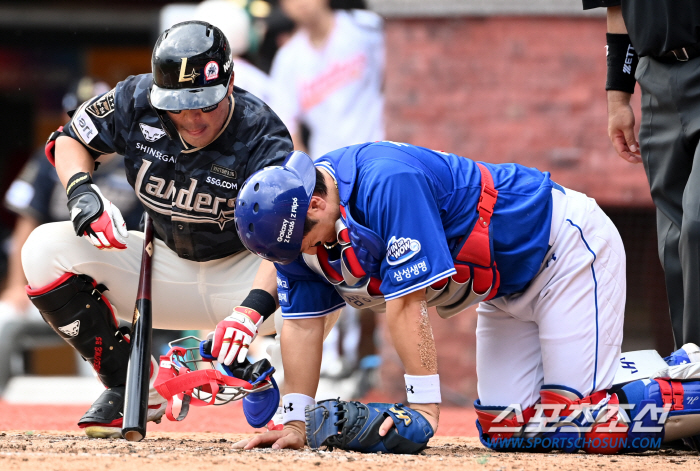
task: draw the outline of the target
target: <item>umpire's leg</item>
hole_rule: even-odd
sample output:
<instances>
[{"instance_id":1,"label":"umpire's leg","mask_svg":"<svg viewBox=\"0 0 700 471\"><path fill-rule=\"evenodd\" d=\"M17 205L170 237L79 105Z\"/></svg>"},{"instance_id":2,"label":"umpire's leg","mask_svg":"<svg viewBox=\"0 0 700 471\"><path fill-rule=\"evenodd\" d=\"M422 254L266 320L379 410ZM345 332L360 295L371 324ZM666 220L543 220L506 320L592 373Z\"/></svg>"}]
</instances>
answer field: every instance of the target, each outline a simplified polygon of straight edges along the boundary
<instances>
[{"instance_id":1,"label":"umpire's leg","mask_svg":"<svg viewBox=\"0 0 700 471\"><path fill-rule=\"evenodd\" d=\"M693 166L683 197L683 214L679 245L679 254L683 277L684 309L683 313L682 338L681 342L677 342L679 347L683 344L692 342L700 345L700 149L696 149Z\"/></svg>"},{"instance_id":2,"label":"umpire's leg","mask_svg":"<svg viewBox=\"0 0 700 471\"><path fill-rule=\"evenodd\" d=\"M692 342L700 345L700 150L699 146L700 136L700 60L696 59L683 64L677 68L679 86L683 87L682 93L677 96L677 104L683 124L683 140L685 145L682 160L691 159L689 163L692 167L685 186L682 199L682 209L683 213L679 244L679 255L683 276L683 296L684 303L682 340L678 346Z\"/></svg>"},{"instance_id":3,"label":"umpire's leg","mask_svg":"<svg viewBox=\"0 0 700 471\"><path fill-rule=\"evenodd\" d=\"M679 248L683 215L683 195L692 167L693 152L688 148L683 131L684 124L675 99L676 96L683 96L684 91L682 87L669 87L669 83L676 84L678 68L645 57L641 59L637 74L637 79L642 90L642 110L640 132L640 144L643 163L650 186L651 195L657 210L657 232L659 257L664 270L665 282L675 344L678 349L684 342L684 269L681 263ZM695 265L694 270L698 271L700 261L696 260L686 263Z\"/></svg>"}]
</instances>

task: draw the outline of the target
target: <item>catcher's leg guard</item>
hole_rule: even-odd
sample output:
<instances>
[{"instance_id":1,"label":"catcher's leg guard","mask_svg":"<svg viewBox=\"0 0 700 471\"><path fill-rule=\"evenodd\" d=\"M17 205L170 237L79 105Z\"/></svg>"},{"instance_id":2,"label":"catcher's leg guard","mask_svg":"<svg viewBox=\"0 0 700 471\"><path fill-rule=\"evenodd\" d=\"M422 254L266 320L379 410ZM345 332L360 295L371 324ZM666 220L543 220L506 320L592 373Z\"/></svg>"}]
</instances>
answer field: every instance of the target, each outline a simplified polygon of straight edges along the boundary
<instances>
[{"instance_id":1,"label":"catcher's leg guard","mask_svg":"<svg viewBox=\"0 0 700 471\"><path fill-rule=\"evenodd\" d=\"M512 409L512 408L500 406L483 406L477 398L474 404L477 415L476 425L479 432L480 440L484 446L497 451L522 451L525 446L524 429L525 424L534 416L536 411L534 407L530 407L522 411Z\"/></svg>"},{"instance_id":2,"label":"catcher's leg guard","mask_svg":"<svg viewBox=\"0 0 700 471\"><path fill-rule=\"evenodd\" d=\"M68 273L49 285L36 289L27 288L27 295L40 312L44 320L85 359L92 365L102 383L108 388L125 384L129 353L128 342L117 327L117 322L109 302L101 293L106 289L87 276Z\"/></svg>"},{"instance_id":3,"label":"catcher's leg guard","mask_svg":"<svg viewBox=\"0 0 700 471\"><path fill-rule=\"evenodd\" d=\"M550 438L551 449L558 449L568 452L574 452L581 448L588 453L603 454L615 454L625 447L628 430L627 424L622 421L619 414L619 401L616 394L611 395L604 391L595 392L589 396L584 397L576 391L568 387L552 385L543 385L540 392L543 415L549 418L547 422L549 426L555 427L555 430L546 432L541 435L542 440Z\"/></svg>"},{"instance_id":4,"label":"catcher's leg guard","mask_svg":"<svg viewBox=\"0 0 700 471\"><path fill-rule=\"evenodd\" d=\"M640 451L658 449L662 443L682 439L692 446L700 432L700 381L696 380L688 381L677 381L657 378L640 380L624 385L618 392L620 400L633 406L629 413L631 423L626 450L631 451Z\"/></svg>"}]
</instances>

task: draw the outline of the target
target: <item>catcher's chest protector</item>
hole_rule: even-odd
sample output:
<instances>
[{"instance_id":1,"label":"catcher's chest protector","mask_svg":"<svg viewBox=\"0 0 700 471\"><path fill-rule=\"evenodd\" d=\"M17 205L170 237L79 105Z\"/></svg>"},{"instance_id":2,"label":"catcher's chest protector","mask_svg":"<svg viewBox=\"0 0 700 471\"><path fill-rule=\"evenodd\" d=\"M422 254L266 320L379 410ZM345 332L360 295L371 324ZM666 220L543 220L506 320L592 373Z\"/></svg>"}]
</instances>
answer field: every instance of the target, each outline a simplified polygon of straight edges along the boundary
<instances>
[{"instance_id":1,"label":"catcher's chest protector","mask_svg":"<svg viewBox=\"0 0 700 471\"><path fill-rule=\"evenodd\" d=\"M353 219L347 203L340 206L341 217L337 220L335 226L338 245L332 252L333 260L325 247L319 245L316 255L303 254L304 261L311 269L332 284L349 305L359 309L369 309L376 312L384 312L386 302L380 288L381 282L380 267L386 251L384 240L370 229L363 226ZM493 256L490 229L490 220L497 198L498 191L494 187L492 176L486 167L477 163L482 175L482 188L480 200L476 209L480 215L474 228L452 252L457 273L450 278L441 280L428 287L426 291L426 299L429 306L437 306L437 313L444 318L450 318L470 306L492 298L497 294L500 278Z\"/></svg>"},{"instance_id":2,"label":"catcher's chest protector","mask_svg":"<svg viewBox=\"0 0 700 471\"><path fill-rule=\"evenodd\" d=\"M339 247L332 250L332 257L326 248L320 246L315 255L303 254L304 262L315 272L332 284L348 305L361 309L369 309L376 312L383 312L387 305L380 288L381 282L380 267L386 252L384 240L369 228L363 226L353 219L347 201L339 207L341 216L334 224ZM426 289L426 298L429 306L437 306L437 313L444 318L449 318L475 304L491 299L496 296L500 282L500 275L494 259L490 228L491 216L498 197L490 172L485 166L477 163L481 174L481 194L477 208L479 217L471 232L456 246L452 253L457 273L449 278L438 281ZM340 180L338 188L345 185Z\"/></svg>"},{"instance_id":3,"label":"catcher's chest protector","mask_svg":"<svg viewBox=\"0 0 700 471\"><path fill-rule=\"evenodd\" d=\"M379 270L384 253L384 242L376 233L358 224L349 217L349 213L344 206L340 206L341 216L336 222L335 226L338 243L337 248L332 249L333 261L325 247L319 245L316 255L303 254L304 261L312 270L334 285L337 291L349 305L361 309L371 309L378 313L385 310L385 300L379 288L381 281L379 277Z\"/></svg>"}]
</instances>

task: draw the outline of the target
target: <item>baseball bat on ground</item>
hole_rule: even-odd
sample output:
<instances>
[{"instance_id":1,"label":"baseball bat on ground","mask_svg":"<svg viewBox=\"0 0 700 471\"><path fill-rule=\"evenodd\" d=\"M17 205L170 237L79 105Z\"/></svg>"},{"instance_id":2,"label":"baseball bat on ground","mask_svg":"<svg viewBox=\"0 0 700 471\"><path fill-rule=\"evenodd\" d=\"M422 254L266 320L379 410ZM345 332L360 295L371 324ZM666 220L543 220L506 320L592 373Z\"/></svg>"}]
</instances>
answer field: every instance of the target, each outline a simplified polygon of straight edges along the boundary
<instances>
[{"instance_id":1,"label":"baseball bat on ground","mask_svg":"<svg viewBox=\"0 0 700 471\"><path fill-rule=\"evenodd\" d=\"M149 215L144 214L144 238L142 258L137 295L133 317L130 344L130 354L126 379L125 398L122 435L127 441L141 441L146 435L151 358L152 332L151 279L152 258L154 250L152 221Z\"/></svg>"}]
</instances>

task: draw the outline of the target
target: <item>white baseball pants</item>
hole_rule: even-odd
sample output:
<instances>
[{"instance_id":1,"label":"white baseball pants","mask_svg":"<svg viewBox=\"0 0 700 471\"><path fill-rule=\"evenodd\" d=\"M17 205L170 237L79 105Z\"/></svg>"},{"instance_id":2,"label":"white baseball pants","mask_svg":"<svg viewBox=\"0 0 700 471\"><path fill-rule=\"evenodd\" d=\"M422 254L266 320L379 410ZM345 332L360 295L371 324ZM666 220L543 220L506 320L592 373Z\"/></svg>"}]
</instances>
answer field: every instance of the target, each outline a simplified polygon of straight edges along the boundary
<instances>
[{"instance_id":1,"label":"white baseball pants","mask_svg":"<svg viewBox=\"0 0 700 471\"><path fill-rule=\"evenodd\" d=\"M478 392L481 405L504 406L518 404L525 408L534 405L539 399L542 384L567 386L576 390L584 396L610 387L617 369L621 346L626 290L626 265L624 248L617 229L592 198L568 189L565 194L555 188L552 192L554 205L549 250L538 274L524 292L499 298L479 305L476 331Z\"/></svg>"}]
</instances>

